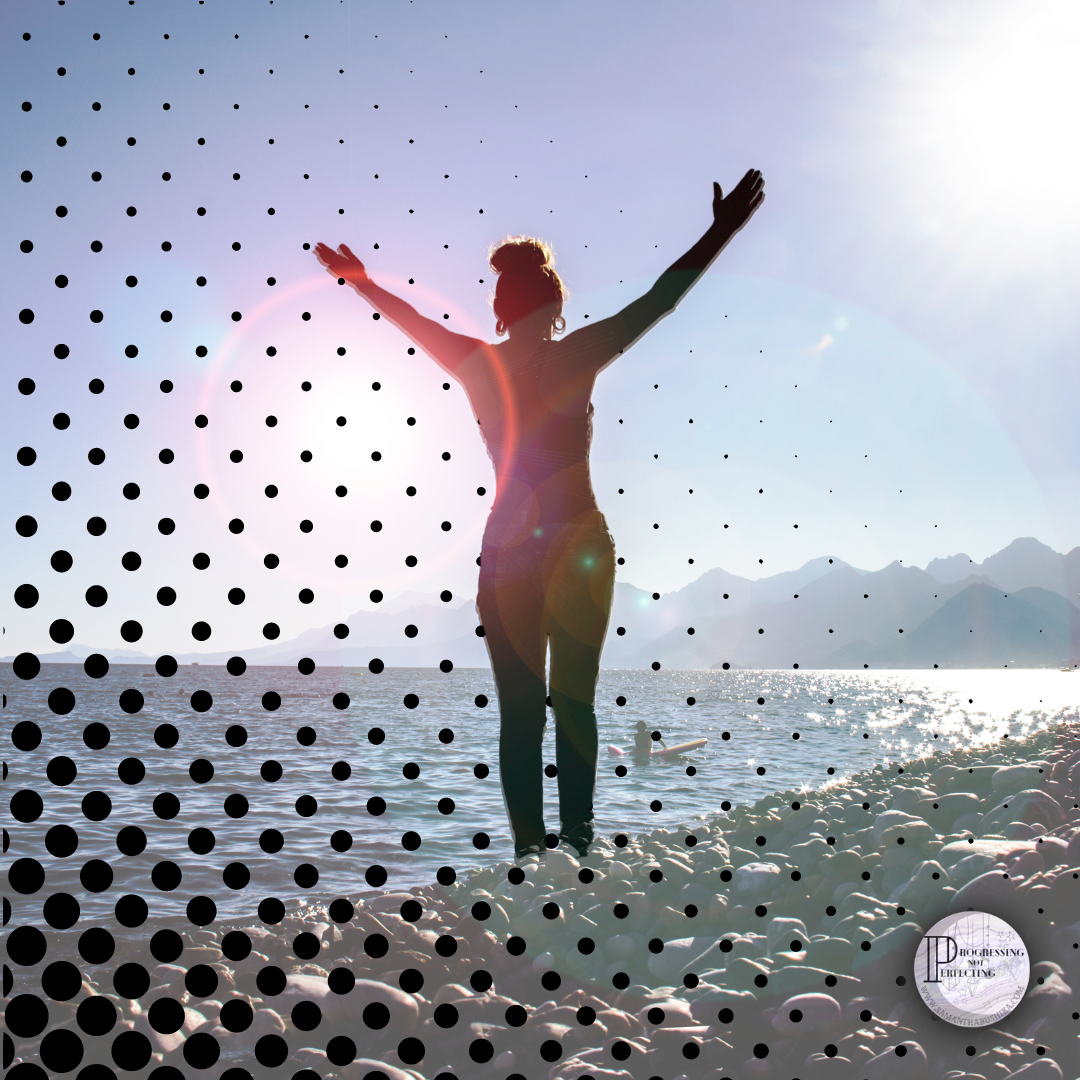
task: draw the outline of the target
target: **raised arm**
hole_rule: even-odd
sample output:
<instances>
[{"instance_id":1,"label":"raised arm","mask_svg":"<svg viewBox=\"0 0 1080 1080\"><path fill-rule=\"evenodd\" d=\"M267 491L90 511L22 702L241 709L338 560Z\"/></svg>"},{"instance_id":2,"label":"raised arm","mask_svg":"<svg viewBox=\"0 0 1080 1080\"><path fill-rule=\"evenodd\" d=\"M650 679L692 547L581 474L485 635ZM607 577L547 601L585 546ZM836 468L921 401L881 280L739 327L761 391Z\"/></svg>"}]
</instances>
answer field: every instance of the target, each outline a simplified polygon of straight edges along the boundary
<instances>
[{"instance_id":1,"label":"raised arm","mask_svg":"<svg viewBox=\"0 0 1080 1080\"><path fill-rule=\"evenodd\" d=\"M751 169L725 198L719 184L714 182L713 223L696 244L671 265L648 292L614 316L568 335L562 344L568 348L579 348L598 357L598 372L628 349L659 321L674 310L684 296L756 211L764 198L762 173Z\"/></svg>"},{"instance_id":2,"label":"raised arm","mask_svg":"<svg viewBox=\"0 0 1080 1080\"><path fill-rule=\"evenodd\" d=\"M316 257L332 276L352 287L357 294L365 298L377 312L393 324L451 375L456 375L456 369L465 358L486 344L481 340L454 333L436 321L422 316L408 303L378 286L368 275L361 261L343 243L337 251L320 242L315 248Z\"/></svg>"},{"instance_id":3,"label":"raised arm","mask_svg":"<svg viewBox=\"0 0 1080 1080\"><path fill-rule=\"evenodd\" d=\"M736 234L742 229L764 200L764 182L760 170L749 170L733 191L725 198L719 184L714 182L713 223L701 239L662 274L652 290L660 301L673 309Z\"/></svg>"}]
</instances>

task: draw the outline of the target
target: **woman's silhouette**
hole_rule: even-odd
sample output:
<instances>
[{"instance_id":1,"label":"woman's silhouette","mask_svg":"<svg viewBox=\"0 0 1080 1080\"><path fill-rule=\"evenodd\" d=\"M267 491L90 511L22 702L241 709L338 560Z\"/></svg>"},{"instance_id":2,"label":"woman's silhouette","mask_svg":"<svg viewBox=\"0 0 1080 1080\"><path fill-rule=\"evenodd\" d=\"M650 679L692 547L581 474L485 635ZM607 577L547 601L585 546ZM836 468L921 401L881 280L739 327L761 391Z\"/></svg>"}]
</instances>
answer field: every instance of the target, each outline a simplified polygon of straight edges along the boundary
<instances>
[{"instance_id":1,"label":"woman's silhouette","mask_svg":"<svg viewBox=\"0 0 1080 1080\"><path fill-rule=\"evenodd\" d=\"M556 760L562 839L584 856L593 838L593 805L599 741L594 706L600 655L611 609L615 571L614 545L592 489L588 464L593 408L590 399L596 376L672 310L764 199L762 173L751 169L726 198L714 182L713 223L698 242L663 273L651 290L611 318L584 326L558 342L552 337L566 328L561 313L565 291L548 246L532 238L515 236L492 248L490 268L499 276L493 304L499 337L509 330L509 339L496 345L451 332L376 285L348 247L315 246L317 259L341 283L347 283L464 386L498 477L496 496L483 537L477 603L497 687L500 712L500 775L516 856L542 852L547 845L542 808L542 738L546 726L545 655L551 639L550 694L556 722Z\"/></svg>"}]
</instances>

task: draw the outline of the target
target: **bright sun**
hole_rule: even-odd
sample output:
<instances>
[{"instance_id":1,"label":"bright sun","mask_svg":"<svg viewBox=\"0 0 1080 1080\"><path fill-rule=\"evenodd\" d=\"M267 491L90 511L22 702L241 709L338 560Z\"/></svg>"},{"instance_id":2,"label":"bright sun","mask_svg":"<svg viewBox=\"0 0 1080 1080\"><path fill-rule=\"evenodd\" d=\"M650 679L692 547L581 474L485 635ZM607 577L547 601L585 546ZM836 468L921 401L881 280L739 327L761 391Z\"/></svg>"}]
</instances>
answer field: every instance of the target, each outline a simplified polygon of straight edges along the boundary
<instances>
[{"instance_id":1,"label":"bright sun","mask_svg":"<svg viewBox=\"0 0 1080 1080\"><path fill-rule=\"evenodd\" d=\"M969 243L976 232L986 241L975 245L980 252L992 250L1014 257L1024 250L1034 258L1080 226L1080 199L1076 196L1080 161L1080 3L1033 2L985 11L963 27L952 25L938 42L923 42L903 64L905 84L895 114L899 147L919 175L912 180L912 192L920 202L921 225L929 235L957 233Z\"/></svg>"}]
</instances>

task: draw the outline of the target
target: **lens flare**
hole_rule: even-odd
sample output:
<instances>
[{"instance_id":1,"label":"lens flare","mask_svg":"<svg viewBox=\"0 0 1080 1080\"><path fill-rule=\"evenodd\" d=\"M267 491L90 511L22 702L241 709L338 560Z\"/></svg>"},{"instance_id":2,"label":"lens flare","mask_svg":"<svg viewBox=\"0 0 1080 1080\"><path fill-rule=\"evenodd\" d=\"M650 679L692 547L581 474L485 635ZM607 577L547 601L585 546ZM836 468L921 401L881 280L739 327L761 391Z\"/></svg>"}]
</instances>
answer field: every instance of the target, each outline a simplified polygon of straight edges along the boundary
<instances>
[{"instance_id":1,"label":"lens flare","mask_svg":"<svg viewBox=\"0 0 1080 1080\"><path fill-rule=\"evenodd\" d=\"M301 297L335 287L335 282L326 273L318 273L280 288L232 324L212 353L203 374L198 396L198 412L211 415L218 400L231 397L229 390L232 368L262 350L262 342L255 343L274 316L295 306L292 302ZM490 345L482 351L495 376L496 391L505 419L506 453L496 463L496 501L505 487L505 477L514 464L520 435L520 426L509 377L501 361L498 350ZM216 446L214 439L196 436L192 439L200 480L210 488L210 502L223 525L236 515L236 503L227 496L219 468L222 455L211 453ZM482 341L481 333L466 313L441 294L415 286L389 275L380 275L380 283L392 291L405 292L418 299L425 309L452 312L456 321ZM448 564L468 555L465 548L476 540L470 533L458 532L455 543L443 549L443 557ZM307 355L333 353L336 343L325 336L317 336L313 342L307 330L302 348ZM253 558L261 560L263 552L259 539L259 529L239 533L237 540ZM280 348L275 357L267 357L264 363L278 369L290 362L287 348ZM366 313L365 304L356 313L357 320ZM279 339L291 335L291 331L279 335ZM359 298L349 296L356 304ZM319 459L325 462L325 452Z\"/></svg>"}]
</instances>

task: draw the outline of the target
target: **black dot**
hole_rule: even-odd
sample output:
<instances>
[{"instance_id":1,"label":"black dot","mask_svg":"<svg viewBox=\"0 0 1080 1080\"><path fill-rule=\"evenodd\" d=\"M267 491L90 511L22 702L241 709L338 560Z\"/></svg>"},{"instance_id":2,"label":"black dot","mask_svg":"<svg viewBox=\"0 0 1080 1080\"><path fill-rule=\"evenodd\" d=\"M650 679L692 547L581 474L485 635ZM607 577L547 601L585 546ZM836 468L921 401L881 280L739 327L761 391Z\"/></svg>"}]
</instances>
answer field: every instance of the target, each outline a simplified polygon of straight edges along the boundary
<instances>
[{"instance_id":1,"label":"black dot","mask_svg":"<svg viewBox=\"0 0 1080 1080\"><path fill-rule=\"evenodd\" d=\"M95 653L86 658L84 662L84 670L88 677L96 679L104 677L109 672L109 663L105 657L101 654Z\"/></svg>"},{"instance_id":2,"label":"black dot","mask_svg":"<svg viewBox=\"0 0 1080 1080\"><path fill-rule=\"evenodd\" d=\"M32 653L26 652L18 655L13 662L13 672L19 679L28 680L35 678L40 670L40 660Z\"/></svg>"}]
</instances>

